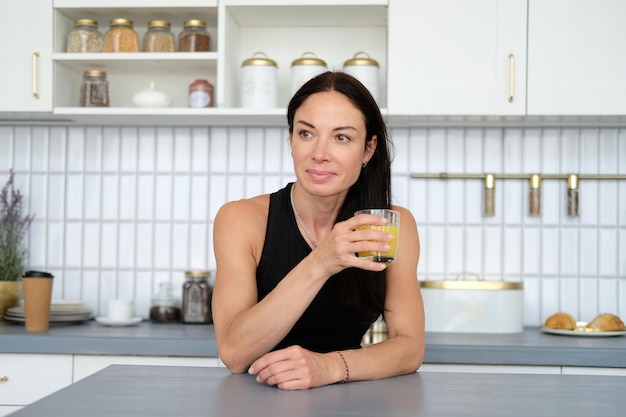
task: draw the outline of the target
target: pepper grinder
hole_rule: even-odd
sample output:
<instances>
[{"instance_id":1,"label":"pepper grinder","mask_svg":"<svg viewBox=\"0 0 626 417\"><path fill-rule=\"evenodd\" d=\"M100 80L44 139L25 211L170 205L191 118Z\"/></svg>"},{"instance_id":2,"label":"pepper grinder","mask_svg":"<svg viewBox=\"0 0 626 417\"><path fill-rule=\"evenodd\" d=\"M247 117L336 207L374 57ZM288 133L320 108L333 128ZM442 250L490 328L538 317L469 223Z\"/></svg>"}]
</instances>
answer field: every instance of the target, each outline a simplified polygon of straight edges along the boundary
<instances>
[{"instance_id":1,"label":"pepper grinder","mask_svg":"<svg viewBox=\"0 0 626 417\"><path fill-rule=\"evenodd\" d=\"M484 193L483 216L494 216L495 212L495 174L485 174L484 181Z\"/></svg>"},{"instance_id":2,"label":"pepper grinder","mask_svg":"<svg viewBox=\"0 0 626 417\"><path fill-rule=\"evenodd\" d=\"M569 174L568 177L567 184L568 188L567 193L567 199L568 203L567 208L567 213L569 216L576 217L579 215L579 191L578 186L579 178L578 174Z\"/></svg>"},{"instance_id":3,"label":"pepper grinder","mask_svg":"<svg viewBox=\"0 0 626 417\"><path fill-rule=\"evenodd\" d=\"M542 179L540 174L532 174L530 177L529 205L529 215L533 216L537 216L541 214L541 181Z\"/></svg>"}]
</instances>

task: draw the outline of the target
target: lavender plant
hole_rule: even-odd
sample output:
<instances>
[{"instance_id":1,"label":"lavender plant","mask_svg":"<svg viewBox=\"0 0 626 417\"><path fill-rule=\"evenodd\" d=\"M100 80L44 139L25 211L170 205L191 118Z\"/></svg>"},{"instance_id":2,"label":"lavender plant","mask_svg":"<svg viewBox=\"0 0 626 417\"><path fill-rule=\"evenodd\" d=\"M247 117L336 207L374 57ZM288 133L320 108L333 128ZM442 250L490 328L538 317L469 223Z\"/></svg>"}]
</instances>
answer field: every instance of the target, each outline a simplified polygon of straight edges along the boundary
<instances>
[{"instance_id":1,"label":"lavender plant","mask_svg":"<svg viewBox=\"0 0 626 417\"><path fill-rule=\"evenodd\" d=\"M23 215L23 195L14 186L14 174L11 169L9 179L2 189L0 196L0 281L15 281L20 277L24 269L24 263L26 256L26 249L23 241L28 230L35 216L33 215Z\"/></svg>"}]
</instances>

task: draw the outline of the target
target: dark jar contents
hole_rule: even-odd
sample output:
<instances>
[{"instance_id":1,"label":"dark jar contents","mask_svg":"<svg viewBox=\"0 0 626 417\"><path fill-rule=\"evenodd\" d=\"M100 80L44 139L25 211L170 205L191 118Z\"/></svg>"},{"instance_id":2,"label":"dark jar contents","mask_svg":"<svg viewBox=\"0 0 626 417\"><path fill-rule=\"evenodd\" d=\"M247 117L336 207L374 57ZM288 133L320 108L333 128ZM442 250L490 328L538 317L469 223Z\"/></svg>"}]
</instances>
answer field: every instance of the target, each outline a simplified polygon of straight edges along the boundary
<instances>
[{"instance_id":1,"label":"dark jar contents","mask_svg":"<svg viewBox=\"0 0 626 417\"><path fill-rule=\"evenodd\" d=\"M180 309L177 304L178 304L172 294L172 285L168 282L164 282L159 284L160 291L152 297L152 305L150 309L150 320L159 323L180 323Z\"/></svg>"},{"instance_id":2,"label":"dark jar contents","mask_svg":"<svg viewBox=\"0 0 626 417\"><path fill-rule=\"evenodd\" d=\"M97 70L88 70L83 72L80 100L80 106L85 107L109 107L109 97L108 82L106 78L106 72Z\"/></svg>"},{"instance_id":3,"label":"dark jar contents","mask_svg":"<svg viewBox=\"0 0 626 417\"><path fill-rule=\"evenodd\" d=\"M184 30L179 34L178 41L178 52L208 52L210 49L210 37L206 30L206 24L204 21L197 19L192 19L184 22Z\"/></svg>"},{"instance_id":4,"label":"dark jar contents","mask_svg":"<svg viewBox=\"0 0 626 417\"><path fill-rule=\"evenodd\" d=\"M212 323L211 307L212 289L208 281L210 271L195 270L185 272L185 282L183 285L182 321L182 323Z\"/></svg>"},{"instance_id":5,"label":"dark jar contents","mask_svg":"<svg viewBox=\"0 0 626 417\"><path fill-rule=\"evenodd\" d=\"M189 91L188 104L190 108L206 108L214 106L214 86L205 79L198 79L193 82L189 87Z\"/></svg>"}]
</instances>

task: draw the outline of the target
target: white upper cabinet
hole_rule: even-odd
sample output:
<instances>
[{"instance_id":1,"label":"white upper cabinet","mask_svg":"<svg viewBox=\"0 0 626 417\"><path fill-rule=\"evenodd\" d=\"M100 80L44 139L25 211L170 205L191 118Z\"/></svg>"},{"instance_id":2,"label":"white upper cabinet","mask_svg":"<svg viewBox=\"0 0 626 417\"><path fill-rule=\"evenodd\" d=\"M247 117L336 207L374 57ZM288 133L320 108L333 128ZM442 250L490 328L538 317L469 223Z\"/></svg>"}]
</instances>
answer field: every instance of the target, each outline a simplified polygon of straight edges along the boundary
<instances>
[{"instance_id":1,"label":"white upper cabinet","mask_svg":"<svg viewBox=\"0 0 626 417\"><path fill-rule=\"evenodd\" d=\"M529 7L528 107L528 115L626 115L626 0L530 0Z\"/></svg>"},{"instance_id":2,"label":"white upper cabinet","mask_svg":"<svg viewBox=\"0 0 626 417\"><path fill-rule=\"evenodd\" d=\"M527 0L391 0L389 5L388 90L388 112L393 115L524 115L526 110L526 42Z\"/></svg>"},{"instance_id":3,"label":"white upper cabinet","mask_svg":"<svg viewBox=\"0 0 626 417\"><path fill-rule=\"evenodd\" d=\"M3 57L0 75L0 112L49 112L52 108L52 69L51 62L52 42L51 38L52 28L52 15L51 0L46 1L36 0L22 0L18 1L3 1L0 7L0 37L5 40L3 44Z\"/></svg>"}]
</instances>

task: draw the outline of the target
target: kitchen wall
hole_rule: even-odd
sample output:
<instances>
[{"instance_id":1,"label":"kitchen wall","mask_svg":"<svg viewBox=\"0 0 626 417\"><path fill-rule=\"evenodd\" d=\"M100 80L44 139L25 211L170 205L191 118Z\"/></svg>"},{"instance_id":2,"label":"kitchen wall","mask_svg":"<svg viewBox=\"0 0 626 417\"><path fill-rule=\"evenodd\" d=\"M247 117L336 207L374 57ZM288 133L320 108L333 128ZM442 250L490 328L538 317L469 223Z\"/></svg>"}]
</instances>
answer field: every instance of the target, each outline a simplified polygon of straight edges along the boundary
<instances>
[{"instance_id":1,"label":"kitchen wall","mask_svg":"<svg viewBox=\"0 0 626 417\"><path fill-rule=\"evenodd\" d=\"M16 183L26 196L29 211L37 215L29 235L30 249L29 268L46 270L55 274L54 298L83 298L97 314L104 314L104 301L111 297L133 297L140 315L147 316L151 296L161 281L170 281L180 289L186 268L215 268L211 239L213 217L224 202L276 190L294 179L285 128L229 128L25 126L0 126L0 183L5 184L11 166L16 172ZM482 217L482 180L410 179L410 173L459 173L626 174L626 128L394 128L390 131L396 147L393 175L395 203L411 208L420 228L422 249L418 272L421 279L452 279L461 273L476 273L490 280L524 281L526 325L537 325L556 310L565 310L586 321L599 312L613 312L626 317L626 180L580 180L580 216L566 216L566 181L544 179L541 216L528 216L528 180L496 180L496 214L492 217Z\"/></svg>"}]
</instances>

